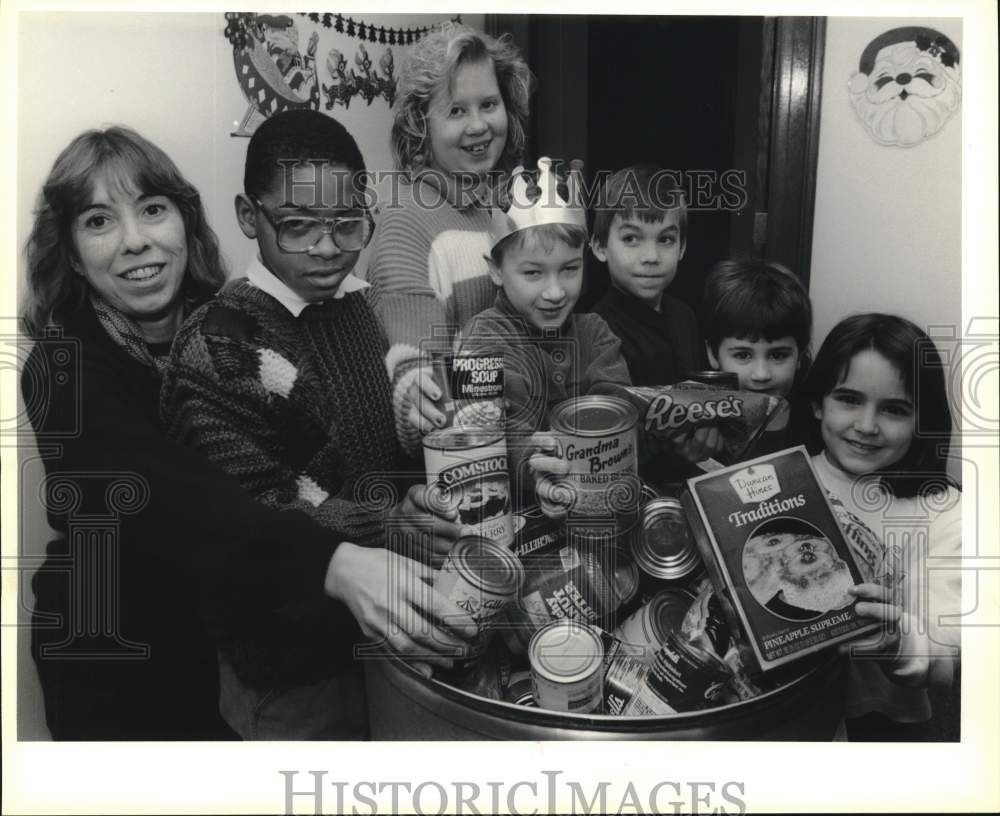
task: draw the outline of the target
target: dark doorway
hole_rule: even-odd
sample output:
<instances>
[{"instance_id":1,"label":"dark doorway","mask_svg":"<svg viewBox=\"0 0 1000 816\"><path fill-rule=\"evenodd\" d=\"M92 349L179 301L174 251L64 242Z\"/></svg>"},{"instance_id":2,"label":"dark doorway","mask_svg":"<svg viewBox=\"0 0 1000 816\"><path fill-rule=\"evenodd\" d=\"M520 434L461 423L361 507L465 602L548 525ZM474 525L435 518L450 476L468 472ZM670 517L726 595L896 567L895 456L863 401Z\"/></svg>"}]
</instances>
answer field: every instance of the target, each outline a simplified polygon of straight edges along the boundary
<instances>
[{"instance_id":1,"label":"dark doorway","mask_svg":"<svg viewBox=\"0 0 1000 816\"><path fill-rule=\"evenodd\" d=\"M824 24L822 18L498 15L486 20L491 33L510 33L522 49L539 83L533 99L527 157L584 158L588 182L600 171L614 171L631 164L651 163L687 174L690 210L687 249L670 292L698 308L704 275L715 262L734 255L759 256L787 264L808 283ZM602 295L608 284L607 269L588 254L587 285L579 305L584 311ZM726 173L740 172L740 186L745 192L738 206L719 200L710 180ZM700 198L691 185L702 185Z\"/></svg>"},{"instance_id":2,"label":"dark doorway","mask_svg":"<svg viewBox=\"0 0 1000 816\"><path fill-rule=\"evenodd\" d=\"M603 16L590 18L588 29L589 88L587 166L592 173L601 170L614 171L631 164L648 163L683 173L688 180L689 198L688 241L671 293L696 307L706 270L730 253L731 216L711 192L719 186L710 182L734 166L740 36L749 33L759 38L762 18L756 18L756 33L735 17L675 17ZM604 266L594 263L587 297L598 298L608 284ZM700 207L690 186L697 183L713 202Z\"/></svg>"}]
</instances>

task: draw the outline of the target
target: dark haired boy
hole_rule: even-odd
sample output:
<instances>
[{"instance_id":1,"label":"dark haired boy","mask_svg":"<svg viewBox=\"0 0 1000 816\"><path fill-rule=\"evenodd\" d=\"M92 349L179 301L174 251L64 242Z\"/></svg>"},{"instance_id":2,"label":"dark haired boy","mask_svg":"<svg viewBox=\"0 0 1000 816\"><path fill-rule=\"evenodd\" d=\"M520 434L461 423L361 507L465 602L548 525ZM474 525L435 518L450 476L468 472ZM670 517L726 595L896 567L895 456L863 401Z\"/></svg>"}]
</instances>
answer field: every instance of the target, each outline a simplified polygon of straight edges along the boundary
<instances>
[{"instance_id":1,"label":"dark haired boy","mask_svg":"<svg viewBox=\"0 0 1000 816\"><path fill-rule=\"evenodd\" d=\"M245 631L220 644L221 710L229 725L246 739L351 739L368 734L363 679L352 648L367 637L386 637L395 649L425 655L432 661L462 641L431 621L444 621L468 638L476 629L456 605L429 587L430 567L384 550L384 519L356 503L357 486L369 473L394 474L399 462L385 358L386 342L362 291L366 285L350 274L374 227L358 180L366 170L359 148L347 130L332 118L314 111L292 111L274 115L258 128L248 145L243 192L235 198L236 217L242 231L259 249L244 278L230 282L212 301L194 312L177 335L161 396L161 410L168 434L198 449L268 506L305 512L332 530L339 540L322 584L304 575L302 600L270 618L245 622ZM427 511L421 492L412 490L394 511L399 517ZM440 523L434 545L446 550L457 533L457 524ZM405 621L398 618L400 610L411 610Z\"/></svg>"},{"instance_id":2,"label":"dark haired boy","mask_svg":"<svg viewBox=\"0 0 1000 816\"><path fill-rule=\"evenodd\" d=\"M684 257L687 234L687 211L682 190L669 172L649 166L634 166L618 171L609 178L598 200L591 242L592 253L608 266L611 284L605 296L594 307L621 340L623 352L634 384L643 386L664 385L682 380L688 372L703 368L703 351L694 312L686 304L665 291L675 278L679 261Z\"/></svg>"},{"instance_id":3,"label":"dark haired boy","mask_svg":"<svg viewBox=\"0 0 1000 816\"><path fill-rule=\"evenodd\" d=\"M808 369L812 321L812 310L809 296L801 281L787 268L773 262L731 260L718 263L706 278L700 316L707 354L712 368L737 374L741 389L763 393L787 399L791 407L791 417L787 424L779 428L773 423L755 448L758 455L805 441L805 429L808 425L808 412L797 393Z\"/></svg>"}]
</instances>

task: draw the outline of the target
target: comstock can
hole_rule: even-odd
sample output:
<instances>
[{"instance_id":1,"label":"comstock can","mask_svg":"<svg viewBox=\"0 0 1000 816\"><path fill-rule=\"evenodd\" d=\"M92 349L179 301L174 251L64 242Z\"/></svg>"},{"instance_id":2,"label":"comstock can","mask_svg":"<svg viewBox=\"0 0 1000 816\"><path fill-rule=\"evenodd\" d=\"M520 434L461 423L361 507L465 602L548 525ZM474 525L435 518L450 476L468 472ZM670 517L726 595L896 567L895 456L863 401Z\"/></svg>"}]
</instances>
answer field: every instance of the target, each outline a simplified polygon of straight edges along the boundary
<instances>
[{"instance_id":1,"label":"comstock can","mask_svg":"<svg viewBox=\"0 0 1000 816\"><path fill-rule=\"evenodd\" d=\"M521 561L507 549L496 542L479 536L465 536L456 542L435 578L435 587L469 614L480 630L472 644L469 655L470 661L478 658L486 648L495 618L510 602L517 599L525 577Z\"/></svg>"},{"instance_id":2,"label":"comstock can","mask_svg":"<svg viewBox=\"0 0 1000 816\"><path fill-rule=\"evenodd\" d=\"M569 620L561 620L552 623L539 630L531 639L528 652L532 672L533 696L538 707L551 710L580 713L600 712L603 700L604 650L600 634L595 627Z\"/></svg>"},{"instance_id":3,"label":"comstock can","mask_svg":"<svg viewBox=\"0 0 1000 816\"><path fill-rule=\"evenodd\" d=\"M669 588L659 592L621 624L614 632L615 637L627 645L629 653L637 657L647 664L651 663L656 655L671 633L679 631L684 618L695 599L694 595L686 590Z\"/></svg>"},{"instance_id":4,"label":"comstock can","mask_svg":"<svg viewBox=\"0 0 1000 816\"><path fill-rule=\"evenodd\" d=\"M514 543L505 435L498 429L467 429L454 427L434 431L424 436L423 443L427 483L432 492L430 504L458 510L458 521L472 533L494 540L508 547Z\"/></svg>"},{"instance_id":5,"label":"comstock can","mask_svg":"<svg viewBox=\"0 0 1000 816\"><path fill-rule=\"evenodd\" d=\"M637 533L633 538L632 554L642 572L655 579L666 581L680 581L689 577L701 568L703 563L695 540L688 526L684 510L679 500L671 497L659 497L648 502L642 507L640 524Z\"/></svg>"},{"instance_id":6,"label":"comstock can","mask_svg":"<svg viewBox=\"0 0 1000 816\"><path fill-rule=\"evenodd\" d=\"M633 503L639 492L637 469L637 409L624 399L603 395L589 395L564 401L553 408L550 417L550 428L561 440L562 454L569 467L566 482L573 492L571 512L583 516L614 516L617 505L624 505L626 496L633 493ZM623 495L616 500L615 489L621 490Z\"/></svg>"}]
</instances>

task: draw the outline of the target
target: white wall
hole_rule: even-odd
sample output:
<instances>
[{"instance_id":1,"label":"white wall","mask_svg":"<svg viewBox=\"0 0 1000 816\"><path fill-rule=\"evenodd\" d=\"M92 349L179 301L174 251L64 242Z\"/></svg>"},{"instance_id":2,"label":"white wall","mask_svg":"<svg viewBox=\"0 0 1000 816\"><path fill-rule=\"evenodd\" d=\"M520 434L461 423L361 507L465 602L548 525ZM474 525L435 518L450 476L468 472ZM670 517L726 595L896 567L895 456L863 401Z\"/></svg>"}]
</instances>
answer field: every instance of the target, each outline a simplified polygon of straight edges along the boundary
<instances>
[{"instance_id":1,"label":"white wall","mask_svg":"<svg viewBox=\"0 0 1000 816\"><path fill-rule=\"evenodd\" d=\"M242 189L243 165L248 139L229 136L246 112L247 104L236 78L231 47L224 35L224 14L56 13L25 13L18 17L17 244L22 248L31 226L31 214L38 191L60 150L82 130L118 123L134 128L165 150L199 191L233 274L244 270L255 246L238 231L233 213L233 196ZM392 169L389 147L390 114L386 101L377 98L369 107L361 97L355 97L347 110L338 105L332 112L356 137L371 171ZM20 552L26 556L42 554L50 533L33 489L44 472L32 444L19 449L21 463ZM21 629L18 644L18 730L21 739L47 739L40 692L28 648L27 629ZM352 67L358 40L323 29L317 56L323 83L331 81L324 64L328 49L338 47ZM356 15L385 27L416 28L444 19L446 15ZM27 574L23 575L20 620L25 624L34 601ZM386 45L365 43L375 67ZM303 50L312 24L296 18ZM483 15L463 15L463 22L481 28ZM393 49L398 77L404 50L396 45Z\"/></svg>"},{"instance_id":2,"label":"white wall","mask_svg":"<svg viewBox=\"0 0 1000 816\"><path fill-rule=\"evenodd\" d=\"M18 202L18 234L21 245L28 234L33 199L59 151L80 131L105 124L130 125L164 149L200 191L232 273L242 273L254 248L236 227L232 203L234 195L242 189L243 163L248 139L229 135L246 112L247 103L236 78L231 46L224 36L225 20L222 13L152 14L57 13L22 14L19 19ZM345 108L338 105L330 112L353 133L371 171L392 168L389 146L390 113L385 99L375 99L369 107L359 95ZM337 47L352 66L358 40L326 28L322 31L317 56L322 83L331 81L324 64L328 50ZM419 27L444 19L447 15L373 14L362 17L388 27ZM312 23L294 15L300 34L300 47L304 50ZM375 67L386 45L366 42L366 47ZM463 15L464 23L481 28L483 15ZM398 77L405 48L392 47Z\"/></svg>"},{"instance_id":3,"label":"white wall","mask_svg":"<svg viewBox=\"0 0 1000 816\"><path fill-rule=\"evenodd\" d=\"M912 148L884 146L874 142L851 108L847 87L865 47L879 33L905 24L937 28L961 48L961 20L938 19L829 18L827 25L810 292L816 312L814 338L816 348L836 322L848 314L865 311L886 311L901 314L925 328L929 325L961 326L961 249L962 117L958 111L935 136Z\"/></svg>"}]
</instances>

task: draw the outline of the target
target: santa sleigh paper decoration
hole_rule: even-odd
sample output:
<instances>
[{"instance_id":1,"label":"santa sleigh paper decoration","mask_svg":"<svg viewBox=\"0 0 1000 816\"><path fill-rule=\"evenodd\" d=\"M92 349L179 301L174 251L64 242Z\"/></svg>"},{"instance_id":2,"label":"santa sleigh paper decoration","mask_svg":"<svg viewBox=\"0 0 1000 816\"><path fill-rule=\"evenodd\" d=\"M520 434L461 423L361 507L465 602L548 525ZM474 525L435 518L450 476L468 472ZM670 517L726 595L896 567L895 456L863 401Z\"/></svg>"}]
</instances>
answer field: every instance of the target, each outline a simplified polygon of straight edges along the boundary
<instances>
[{"instance_id":1,"label":"santa sleigh paper decoration","mask_svg":"<svg viewBox=\"0 0 1000 816\"><path fill-rule=\"evenodd\" d=\"M319 108L320 94L317 76L315 54L318 44L318 34L312 33L305 55L299 52L297 43L298 33L292 18L286 15L257 15L252 24L246 27L245 45L240 49L234 45L233 56L237 78L250 106L233 135L250 136L248 126L255 113L265 118L286 110Z\"/></svg>"}]
</instances>

